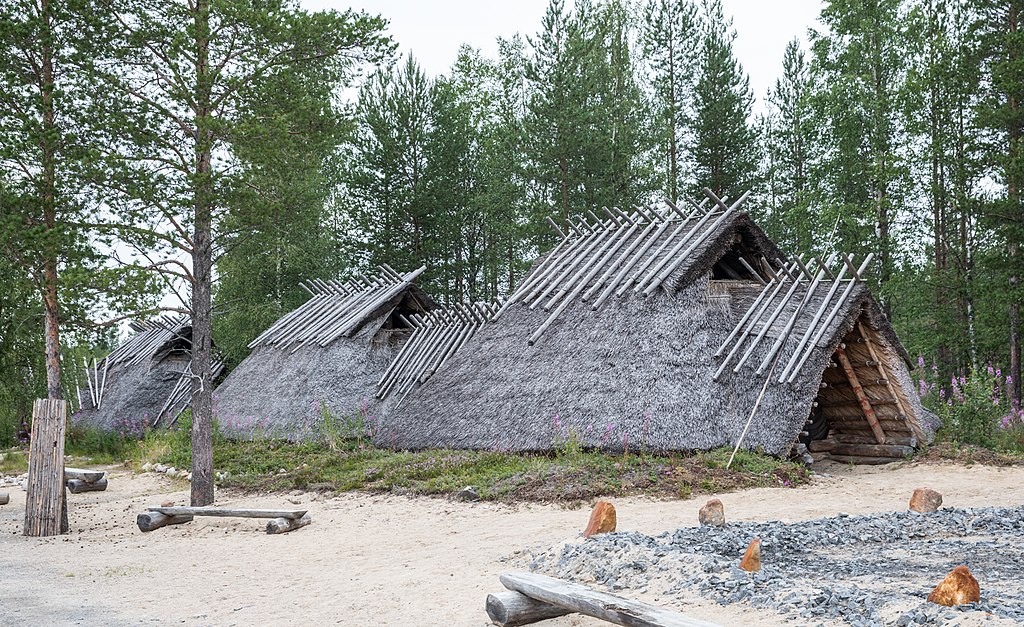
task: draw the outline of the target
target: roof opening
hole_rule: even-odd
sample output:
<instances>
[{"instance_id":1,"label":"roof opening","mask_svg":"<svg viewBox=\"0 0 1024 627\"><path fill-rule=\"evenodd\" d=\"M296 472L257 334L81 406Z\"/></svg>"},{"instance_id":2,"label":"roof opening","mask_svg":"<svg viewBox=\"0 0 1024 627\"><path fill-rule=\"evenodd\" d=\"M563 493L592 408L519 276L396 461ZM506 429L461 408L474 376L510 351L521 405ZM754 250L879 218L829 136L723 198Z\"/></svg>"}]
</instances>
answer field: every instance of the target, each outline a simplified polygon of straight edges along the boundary
<instances>
[{"instance_id":1,"label":"roof opening","mask_svg":"<svg viewBox=\"0 0 1024 627\"><path fill-rule=\"evenodd\" d=\"M747 244L746 240L740 233L736 233L731 247L715 264L712 269L711 280L734 280L763 282L763 270L758 269L760 262L753 247Z\"/></svg>"},{"instance_id":2,"label":"roof opening","mask_svg":"<svg viewBox=\"0 0 1024 627\"><path fill-rule=\"evenodd\" d=\"M178 327L173 331L173 335L158 348L154 354L154 359L158 361L171 356L189 356L191 350L192 330L191 326L186 325Z\"/></svg>"}]
</instances>

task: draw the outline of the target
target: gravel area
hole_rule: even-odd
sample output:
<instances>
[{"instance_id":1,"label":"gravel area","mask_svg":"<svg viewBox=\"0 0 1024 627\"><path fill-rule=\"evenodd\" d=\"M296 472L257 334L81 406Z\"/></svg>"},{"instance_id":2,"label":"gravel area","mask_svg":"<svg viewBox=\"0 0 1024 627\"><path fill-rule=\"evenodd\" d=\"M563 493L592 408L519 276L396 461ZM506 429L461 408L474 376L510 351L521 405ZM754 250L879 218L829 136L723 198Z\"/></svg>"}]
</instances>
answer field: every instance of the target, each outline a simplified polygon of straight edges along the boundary
<instances>
[{"instance_id":1,"label":"gravel area","mask_svg":"<svg viewBox=\"0 0 1024 627\"><path fill-rule=\"evenodd\" d=\"M722 527L688 527L654 536L637 533L613 533L563 545L537 556L531 565L535 570L567 579L602 585L627 596L632 592L666 595L682 602L695 597L713 600L723 605L740 604L778 611L780 620L809 625L838 622L854 625L976 624L1001 619L1024 625L1024 507L1009 508L945 509L929 514L905 512L852 516L846 514L794 523L770 522L734 522ZM946 608L927 602L927 595L950 570L964 563L981 583L981 602L956 608ZM762 571L750 574L737 567L741 556L752 538L761 538Z\"/></svg>"}]
</instances>

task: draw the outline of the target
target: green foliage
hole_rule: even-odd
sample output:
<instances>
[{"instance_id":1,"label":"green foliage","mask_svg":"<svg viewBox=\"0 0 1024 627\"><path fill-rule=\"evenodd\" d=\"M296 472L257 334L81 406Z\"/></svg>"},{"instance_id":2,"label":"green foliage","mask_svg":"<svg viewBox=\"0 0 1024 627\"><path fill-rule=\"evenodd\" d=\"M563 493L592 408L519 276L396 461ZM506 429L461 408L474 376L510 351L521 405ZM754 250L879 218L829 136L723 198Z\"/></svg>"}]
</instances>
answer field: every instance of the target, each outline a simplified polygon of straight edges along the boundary
<instances>
[{"instance_id":1,"label":"green foliage","mask_svg":"<svg viewBox=\"0 0 1024 627\"><path fill-rule=\"evenodd\" d=\"M989 366L966 375L954 375L949 380L940 379L936 367L929 376L919 378L920 393L923 401L941 420L940 438L959 443L970 444L1024 454L1024 414L1011 397L1012 378L1004 374L1000 369Z\"/></svg>"}]
</instances>

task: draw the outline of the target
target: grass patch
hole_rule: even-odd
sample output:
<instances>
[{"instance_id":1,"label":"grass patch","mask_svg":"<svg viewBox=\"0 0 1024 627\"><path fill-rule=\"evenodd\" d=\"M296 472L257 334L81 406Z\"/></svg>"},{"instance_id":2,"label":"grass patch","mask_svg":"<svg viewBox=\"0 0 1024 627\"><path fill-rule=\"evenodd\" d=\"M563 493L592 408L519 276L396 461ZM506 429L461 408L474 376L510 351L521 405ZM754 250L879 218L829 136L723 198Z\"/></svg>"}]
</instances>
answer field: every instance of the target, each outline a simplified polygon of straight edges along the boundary
<instances>
[{"instance_id":1,"label":"grass patch","mask_svg":"<svg viewBox=\"0 0 1024 627\"><path fill-rule=\"evenodd\" d=\"M18 449L11 449L9 450L0 452L0 472L8 474L20 474L28 471L28 457L25 451Z\"/></svg>"},{"instance_id":2,"label":"grass patch","mask_svg":"<svg viewBox=\"0 0 1024 627\"><path fill-rule=\"evenodd\" d=\"M948 440L939 440L921 451L912 459L919 461L937 463L947 463L951 462L964 465L976 464L994 466L1007 466L1024 465L1024 452L1014 451L998 451L972 444L965 444L960 442Z\"/></svg>"}]
</instances>

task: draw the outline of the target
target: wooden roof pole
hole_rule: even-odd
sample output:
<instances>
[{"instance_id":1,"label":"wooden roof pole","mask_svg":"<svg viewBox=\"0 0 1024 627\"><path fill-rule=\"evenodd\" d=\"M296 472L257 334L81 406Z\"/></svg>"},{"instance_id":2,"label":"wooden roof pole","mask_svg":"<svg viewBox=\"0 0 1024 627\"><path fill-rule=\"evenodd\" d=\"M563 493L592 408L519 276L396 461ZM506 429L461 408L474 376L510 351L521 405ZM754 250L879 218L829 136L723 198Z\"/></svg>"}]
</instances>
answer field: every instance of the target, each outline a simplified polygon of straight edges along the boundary
<instances>
[{"instance_id":1,"label":"wooden roof pole","mask_svg":"<svg viewBox=\"0 0 1024 627\"><path fill-rule=\"evenodd\" d=\"M884 367L875 350L871 339L867 333L862 322L858 319L857 327L864 340L872 359L876 364L881 380L885 382L886 387L898 406L901 415L909 417L910 415L895 389L887 373L885 372Z\"/></svg>"},{"instance_id":2,"label":"wooden roof pole","mask_svg":"<svg viewBox=\"0 0 1024 627\"><path fill-rule=\"evenodd\" d=\"M866 418L876 439L879 444L885 444L885 435L880 425L872 407L861 386L855 371L846 354L843 345L836 349L836 354L860 404Z\"/></svg>"}]
</instances>

